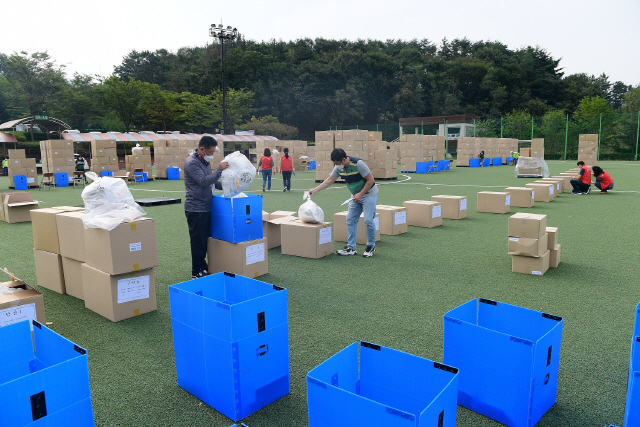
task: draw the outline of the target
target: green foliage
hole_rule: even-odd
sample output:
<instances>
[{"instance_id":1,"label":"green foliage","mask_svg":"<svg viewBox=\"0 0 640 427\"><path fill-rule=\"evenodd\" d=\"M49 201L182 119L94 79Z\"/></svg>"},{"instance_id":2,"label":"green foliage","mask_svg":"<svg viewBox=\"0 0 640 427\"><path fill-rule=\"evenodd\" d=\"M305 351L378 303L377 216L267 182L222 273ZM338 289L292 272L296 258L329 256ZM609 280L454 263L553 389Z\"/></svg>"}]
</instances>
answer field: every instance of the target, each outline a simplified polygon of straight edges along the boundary
<instances>
[{"instance_id":1,"label":"green foliage","mask_svg":"<svg viewBox=\"0 0 640 427\"><path fill-rule=\"evenodd\" d=\"M95 120L102 111L103 107L101 101L101 89L91 76L75 73L72 81L64 87L56 101L56 105L53 110L53 114L58 117L64 118L72 127L81 131L85 131L90 125L91 121Z\"/></svg>"},{"instance_id":2,"label":"green foliage","mask_svg":"<svg viewBox=\"0 0 640 427\"><path fill-rule=\"evenodd\" d=\"M135 121L142 119L145 111L142 104L149 90L150 83L141 82L136 80L131 77L126 81L121 80L113 75L104 82L103 91L105 103L108 108L115 113L118 118L124 123L125 131L128 132L132 127Z\"/></svg>"},{"instance_id":3,"label":"green foliage","mask_svg":"<svg viewBox=\"0 0 640 427\"><path fill-rule=\"evenodd\" d=\"M578 106L577 113L584 115L604 113L608 113L612 111L608 101L602 97L598 96L593 97L586 97L581 100Z\"/></svg>"},{"instance_id":4,"label":"green foliage","mask_svg":"<svg viewBox=\"0 0 640 427\"><path fill-rule=\"evenodd\" d=\"M257 118L253 115L251 119L252 120L235 128L239 130L254 130L256 135L270 135L282 140L294 140L298 138L298 129L292 126L280 123L277 117L272 116L268 116Z\"/></svg>"},{"instance_id":5,"label":"green foliage","mask_svg":"<svg viewBox=\"0 0 640 427\"><path fill-rule=\"evenodd\" d=\"M640 111L640 84L639 86L631 89L624 95L624 100L623 111L628 112L636 112Z\"/></svg>"},{"instance_id":6,"label":"green foliage","mask_svg":"<svg viewBox=\"0 0 640 427\"><path fill-rule=\"evenodd\" d=\"M227 92L226 106L227 116L227 125L231 128L224 131L227 133L232 133L232 129L236 126L242 123L243 119L248 119L251 113L255 94L251 91L244 89L235 90L230 87ZM223 116L222 112L223 96L221 89L215 89L211 96L213 103L216 116L221 118L219 128L224 128L221 122Z\"/></svg>"},{"instance_id":7,"label":"green foliage","mask_svg":"<svg viewBox=\"0 0 640 427\"><path fill-rule=\"evenodd\" d=\"M166 131L168 125L175 123L180 115L181 109L179 102L181 95L171 92L162 90L157 84L150 84L145 95L142 104L148 121L154 125L153 127Z\"/></svg>"},{"instance_id":8,"label":"green foliage","mask_svg":"<svg viewBox=\"0 0 640 427\"><path fill-rule=\"evenodd\" d=\"M210 96L203 96L187 92L183 92L180 96L183 112L180 118L183 121L189 126L201 132L203 126L211 126L214 122L218 122L222 119L215 108L214 102Z\"/></svg>"}]
</instances>

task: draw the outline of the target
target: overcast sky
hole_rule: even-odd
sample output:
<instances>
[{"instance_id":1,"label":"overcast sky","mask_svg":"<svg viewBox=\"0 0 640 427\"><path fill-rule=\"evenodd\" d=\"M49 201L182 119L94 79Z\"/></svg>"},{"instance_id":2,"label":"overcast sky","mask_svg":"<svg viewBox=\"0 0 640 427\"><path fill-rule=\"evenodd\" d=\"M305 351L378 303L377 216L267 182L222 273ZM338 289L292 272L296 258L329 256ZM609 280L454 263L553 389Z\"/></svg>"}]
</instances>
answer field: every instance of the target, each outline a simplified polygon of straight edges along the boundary
<instances>
[{"instance_id":1,"label":"overcast sky","mask_svg":"<svg viewBox=\"0 0 640 427\"><path fill-rule=\"evenodd\" d=\"M532 1L510 0L451 0L447 1L411 0L380 1L374 0L307 1L303 0L229 0L142 1L138 0L30 0L24 8L11 0L0 0L3 10L15 9L0 22L0 52L10 55L15 51L47 51L58 64L66 64L70 77L73 73L109 75L131 50L153 50L164 48L174 52L181 47L203 46L211 41L207 31L212 23L234 26L248 39L259 41L272 39L293 40L300 38L357 39L428 39L439 44L442 39L468 38L472 41L499 41L514 49L530 45L543 47L555 58L561 58L560 64L566 75L582 72L595 75L607 74L612 82L619 81L636 86L640 84L640 0L536 0Z\"/></svg>"}]
</instances>

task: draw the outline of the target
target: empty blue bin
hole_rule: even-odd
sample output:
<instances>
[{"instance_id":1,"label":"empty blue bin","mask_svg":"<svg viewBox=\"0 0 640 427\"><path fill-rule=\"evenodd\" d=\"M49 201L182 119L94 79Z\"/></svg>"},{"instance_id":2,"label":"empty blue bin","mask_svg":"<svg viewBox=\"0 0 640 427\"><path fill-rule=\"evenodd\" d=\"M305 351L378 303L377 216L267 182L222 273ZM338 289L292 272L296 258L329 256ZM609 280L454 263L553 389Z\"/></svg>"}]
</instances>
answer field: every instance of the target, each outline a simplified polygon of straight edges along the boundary
<instances>
[{"instance_id":1,"label":"empty blue bin","mask_svg":"<svg viewBox=\"0 0 640 427\"><path fill-rule=\"evenodd\" d=\"M180 178L180 169L178 168L167 168L167 179L172 180L179 180Z\"/></svg>"},{"instance_id":2,"label":"empty blue bin","mask_svg":"<svg viewBox=\"0 0 640 427\"><path fill-rule=\"evenodd\" d=\"M492 165L495 166L501 166L502 164L502 157L493 157L492 161Z\"/></svg>"},{"instance_id":3,"label":"empty blue bin","mask_svg":"<svg viewBox=\"0 0 640 427\"><path fill-rule=\"evenodd\" d=\"M634 331L631 342L630 362L627 388L626 406L623 426L636 426L640 425L640 408L639 404L640 400L640 304L637 305L634 326Z\"/></svg>"},{"instance_id":4,"label":"empty blue bin","mask_svg":"<svg viewBox=\"0 0 640 427\"><path fill-rule=\"evenodd\" d=\"M483 165L483 166L487 167L485 166L491 166L491 158L484 158Z\"/></svg>"},{"instance_id":5,"label":"empty blue bin","mask_svg":"<svg viewBox=\"0 0 640 427\"><path fill-rule=\"evenodd\" d=\"M456 425L458 369L382 346L362 341L355 342L328 359L307 374L307 396L310 427L339 426L353 425L358 426L405 427L409 426L434 427L452 427Z\"/></svg>"},{"instance_id":6,"label":"empty blue bin","mask_svg":"<svg viewBox=\"0 0 640 427\"><path fill-rule=\"evenodd\" d=\"M469 167L476 167L474 168L480 167L480 160L477 158L473 158L469 159Z\"/></svg>"},{"instance_id":7,"label":"empty blue bin","mask_svg":"<svg viewBox=\"0 0 640 427\"><path fill-rule=\"evenodd\" d=\"M101 171L100 173L100 177L113 177L113 171L107 170L109 171Z\"/></svg>"},{"instance_id":8,"label":"empty blue bin","mask_svg":"<svg viewBox=\"0 0 640 427\"><path fill-rule=\"evenodd\" d=\"M472 300L446 313L444 317L444 336L443 363L460 368L458 404L507 425L514 427L533 427L556 401L561 340L563 324L561 317L481 298Z\"/></svg>"},{"instance_id":9,"label":"empty blue bin","mask_svg":"<svg viewBox=\"0 0 640 427\"><path fill-rule=\"evenodd\" d=\"M55 173L55 185L58 187L68 187L69 185L68 175L65 171L60 173Z\"/></svg>"},{"instance_id":10,"label":"empty blue bin","mask_svg":"<svg viewBox=\"0 0 640 427\"><path fill-rule=\"evenodd\" d=\"M311 170L315 170L316 168L316 162L315 160L310 162L309 167L308 169Z\"/></svg>"},{"instance_id":11,"label":"empty blue bin","mask_svg":"<svg viewBox=\"0 0 640 427\"><path fill-rule=\"evenodd\" d=\"M13 175L13 179L14 187L15 190L28 190L27 176L25 175Z\"/></svg>"},{"instance_id":12,"label":"empty blue bin","mask_svg":"<svg viewBox=\"0 0 640 427\"><path fill-rule=\"evenodd\" d=\"M438 170L439 171L443 171L450 170L450 161L448 160L440 160L437 162Z\"/></svg>"},{"instance_id":13,"label":"empty blue bin","mask_svg":"<svg viewBox=\"0 0 640 427\"><path fill-rule=\"evenodd\" d=\"M428 172L428 163L431 163L429 162L417 162L416 165L416 173L420 173L425 174Z\"/></svg>"},{"instance_id":14,"label":"empty blue bin","mask_svg":"<svg viewBox=\"0 0 640 427\"><path fill-rule=\"evenodd\" d=\"M236 422L289 393L289 365L287 291L283 288L256 280L225 272L169 286L170 307L176 363L178 385L232 420Z\"/></svg>"},{"instance_id":15,"label":"empty blue bin","mask_svg":"<svg viewBox=\"0 0 640 427\"><path fill-rule=\"evenodd\" d=\"M22 426L26 425L51 426L75 425L82 426L94 426L90 389L87 352L82 348L37 322L25 320L20 322L0 327L0 400L4 408L0 413L0 426Z\"/></svg>"},{"instance_id":16,"label":"empty blue bin","mask_svg":"<svg viewBox=\"0 0 640 427\"><path fill-rule=\"evenodd\" d=\"M262 211L263 201L262 196L247 194L247 197L226 198L221 195L213 195L211 214L211 237L233 243L237 243L251 240L255 240L263 238L263 230Z\"/></svg>"},{"instance_id":17,"label":"empty blue bin","mask_svg":"<svg viewBox=\"0 0 640 427\"><path fill-rule=\"evenodd\" d=\"M147 172L143 172L142 177L143 175L143 182L148 182L148 174Z\"/></svg>"}]
</instances>

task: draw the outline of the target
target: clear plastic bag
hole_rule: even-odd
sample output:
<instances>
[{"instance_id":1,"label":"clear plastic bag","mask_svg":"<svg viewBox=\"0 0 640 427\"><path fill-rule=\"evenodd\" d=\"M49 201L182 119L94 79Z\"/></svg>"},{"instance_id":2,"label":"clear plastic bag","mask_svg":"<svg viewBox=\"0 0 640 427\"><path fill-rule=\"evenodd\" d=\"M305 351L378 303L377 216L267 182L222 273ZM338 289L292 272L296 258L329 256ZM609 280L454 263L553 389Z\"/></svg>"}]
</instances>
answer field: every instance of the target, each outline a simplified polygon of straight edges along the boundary
<instances>
[{"instance_id":1,"label":"clear plastic bag","mask_svg":"<svg viewBox=\"0 0 640 427\"><path fill-rule=\"evenodd\" d=\"M307 200L300 206L298 213L298 217L302 222L311 223L316 223L324 221L324 213L320 206L313 202L310 197L308 191L304 191L303 200Z\"/></svg>"},{"instance_id":2,"label":"clear plastic bag","mask_svg":"<svg viewBox=\"0 0 640 427\"><path fill-rule=\"evenodd\" d=\"M550 177L549 169L547 164L542 157L525 157L519 156L517 165L516 165L514 173L516 177L522 176L526 177L527 176L536 177L540 176L546 178Z\"/></svg>"},{"instance_id":3,"label":"clear plastic bag","mask_svg":"<svg viewBox=\"0 0 640 427\"><path fill-rule=\"evenodd\" d=\"M250 186L255 176L255 168L245 155L237 151L230 154L223 159L223 161L228 163L229 167L222 171L220 180L223 191L223 197L230 198L240 193Z\"/></svg>"},{"instance_id":4,"label":"clear plastic bag","mask_svg":"<svg viewBox=\"0 0 640 427\"><path fill-rule=\"evenodd\" d=\"M98 177L94 172L87 172L86 176L93 182L83 190L82 195L85 207L85 214L83 217L83 221L85 228L100 228L111 230L123 221L130 221L147 214L135 201L125 181L119 178L105 177Z\"/></svg>"}]
</instances>

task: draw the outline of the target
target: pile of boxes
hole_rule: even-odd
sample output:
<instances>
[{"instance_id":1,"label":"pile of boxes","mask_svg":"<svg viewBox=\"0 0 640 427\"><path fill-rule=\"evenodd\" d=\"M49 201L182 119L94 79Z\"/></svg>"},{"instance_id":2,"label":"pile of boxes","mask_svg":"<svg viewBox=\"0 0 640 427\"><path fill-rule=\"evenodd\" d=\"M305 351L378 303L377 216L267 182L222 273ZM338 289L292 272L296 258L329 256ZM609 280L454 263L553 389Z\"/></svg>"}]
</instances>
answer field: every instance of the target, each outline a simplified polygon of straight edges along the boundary
<instances>
[{"instance_id":1,"label":"pile of boxes","mask_svg":"<svg viewBox=\"0 0 640 427\"><path fill-rule=\"evenodd\" d=\"M112 176L114 172L119 172L119 162L116 148L117 146L115 140L108 140L91 140L91 171L95 172L99 177L106 173Z\"/></svg>"},{"instance_id":2,"label":"pile of boxes","mask_svg":"<svg viewBox=\"0 0 640 427\"><path fill-rule=\"evenodd\" d=\"M73 141L65 140L46 140L40 142L40 146L42 166L42 173L54 173L56 185L63 186L73 183L73 177L75 169L75 163ZM65 184L65 176L67 181Z\"/></svg>"},{"instance_id":3,"label":"pile of boxes","mask_svg":"<svg viewBox=\"0 0 640 427\"><path fill-rule=\"evenodd\" d=\"M133 154L125 156L125 166L126 170L129 174L129 180L135 180L134 174L136 170L142 170L142 174L147 173L147 180L152 179L152 168L151 149L147 146L142 147Z\"/></svg>"},{"instance_id":4,"label":"pile of boxes","mask_svg":"<svg viewBox=\"0 0 640 427\"><path fill-rule=\"evenodd\" d=\"M262 212L263 226L263 235L267 240L268 249L270 249L281 246L281 224L291 221L296 220L295 216L296 212L290 211L277 211L270 213L264 211Z\"/></svg>"},{"instance_id":5,"label":"pile of boxes","mask_svg":"<svg viewBox=\"0 0 640 427\"><path fill-rule=\"evenodd\" d=\"M418 166L420 163L435 162L445 159L445 140L444 136L440 136L416 134L403 134L400 139L401 155L400 159L401 171L413 172L418 171Z\"/></svg>"},{"instance_id":6,"label":"pile of boxes","mask_svg":"<svg viewBox=\"0 0 640 427\"><path fill-rule=\"evenodd\" d=\"M372 173L374 178L379 179L397 179L398 150L392 144L382 140L382 132L374 131L368 131L368 139L366 144L368 149L368 159L366 162Z\"/></svg>"},{"instance_id":7,"label":"pile of boxes","mask_svg":"<svg viewBox=\"0 0 640 427\"><path fill-rule=\"evenodd\" d=\"M18 190L24 190L30 187L38 187L38 182L36 164L36 160L32 158L26 158L25 149L8 149L9 158L8 162L9 186ZM73 152L71 156L73 159Z\"/></svg>"},{"instance_id":8,"label":"pile of boxes","mask_svg":"<svg viewBox=\"0 0 640 427\"><path fill-rule=\"evenodd\" d=\"M598 134L579 134L578 157L578 161L584 161L585 165L591 167L597 164L598 148Z\"/></svg>"},{"instance_id":9,"label":"pile of boxes","mask_svg":"<svg viewBox=\"0 0 640 427\"><path fill-rule=\"evenodd\" d=\"M31 192L14 192L7 193L0 193L0 220L8 223L29 222L31 221L30 210L38 207L39 202L33 200Z\"/></svg>"},{"instance_id":10,"label":"pile of boxes","mask_svg":"<svg viewBox=\"0 0 640 427\"><path fill-rule=\"evenodd\" d=\"M179 179L184 179L184 175L183 171L184 161L181 161L181 158L187 159L188 153L181 156L181 147L179 146L178 139L174 139L170 134L164 134L165 139L155 140L153 142L153 158L155 169L155 178L168 179L171 171L168 172L169 169L173 170L178 169Z\"/></svg>"},{"instance_id":11,"label":"pile of boxes","mask_svg":"<svg viewBox=\"0 0 640 427\"><path fill-rule=\"evenodd\" d=\"M32 210L35 267L38 285L60 293L65 293L85 301L85 307L115 322L156 310L154 269L159 264L154 219L142 217L119 225L111 230L96 228L85 229L82 219L84 215L82 208L62 207Z\"/></svg>"},{"instance_id":12,"label":"pile of boxes","mask_svg":"<svg viewBox=\"0 0 640 427\"><path fill-rule=\"evenodd\" d=\"M289 148L289 155L292 159L292 165L295 170L300 170L305 164L307 168L309 164L315 157L315 147L309 147L306 141L296 140L257 140L255 152L250 154L250 160L257 164L263 155L265 148L269 148L274 162L274 168L280 169L281 156L284 155L284 148Z\"/></svg>"},{"instance_id":13,"label":"pile of boxes","mask_svg":"<svg viewBox=\"0 0 640 427\"><path fill-rule=\"evenodd\" d=\"M546 226L546 215L523 213L518 212L509 218L508 229L508 254L512 255L512 272L537 275L543 275L550 268L555 268L559 265L561 245L558 244L558 228Z\"/></svg>"},{"instance_id":14,"label":"pile of boxes","mask_svg":"<svg viewBox=\"0 0 640 427\"><path fill-rule=\"evenodd\" d=\"M518 143L517 139L509 138L490 138L468 137L462 137L458 139L457 154L457 161L456 166L473 167L479 167L479 154L484 151L484 161L483 166L500 165L506 165L512 151L517 151L518 147Z\"/></svg>"},{"instance_id":15,"label":"pile of boxes","mask_svg":"<svg viewBox=\"0 0 640 427\"><path fill-rule=\"evenodd\" d=\"M520 155L523 157L544 158L544 138L536 138L531 140L531 148L520 148Z\"/></svg>"}]
</instances>

